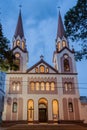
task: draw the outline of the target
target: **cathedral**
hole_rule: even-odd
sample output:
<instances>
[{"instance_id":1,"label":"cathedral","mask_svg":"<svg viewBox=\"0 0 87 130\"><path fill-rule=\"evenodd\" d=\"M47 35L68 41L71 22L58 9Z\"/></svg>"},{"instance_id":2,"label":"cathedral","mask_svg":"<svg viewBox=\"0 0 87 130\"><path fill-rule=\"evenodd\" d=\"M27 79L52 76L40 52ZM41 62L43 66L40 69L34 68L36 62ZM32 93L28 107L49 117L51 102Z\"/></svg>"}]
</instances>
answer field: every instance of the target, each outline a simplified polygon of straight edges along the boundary
<instances>
[{"instance_id":1,"label":"cathedral","mask_svg":"<svg viewBox=\"0 0 87 130\"><path fill-rule=\"evenodd\" d=\"M5 122L5 121L14 122L39 123L51 123L68 122L72 121L73 122L82 122L87 123L87 103L81 102L79 92L78 81L77 76L76 63L74 57L74 49L70 49L68 40L65 33L60 11L59 10L58 22L55 51L54 49L52 60L53 60L53 66L52 66L45 61L43 56L41 55L39 61L31 67L27 69L28 57L28 51L26 45L26 40L24 35L24 31L23 27L21 10L20 9L17 24L13 38L12 45L12 50L16 58L15 57L15 62L18 66L17 70L15 71L8 71L6 75L6 92L4 104L4 108L2 120Z\"/></svg>"}]
</instances>

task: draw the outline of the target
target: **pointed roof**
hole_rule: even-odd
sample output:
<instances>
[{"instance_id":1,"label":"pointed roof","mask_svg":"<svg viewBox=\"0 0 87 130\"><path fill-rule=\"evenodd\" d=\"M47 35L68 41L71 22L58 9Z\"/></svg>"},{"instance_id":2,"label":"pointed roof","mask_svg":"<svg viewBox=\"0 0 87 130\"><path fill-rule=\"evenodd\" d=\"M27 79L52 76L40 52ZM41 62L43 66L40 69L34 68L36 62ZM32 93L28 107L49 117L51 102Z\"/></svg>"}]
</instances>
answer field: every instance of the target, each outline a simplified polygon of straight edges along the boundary
<instances>
[{"instance_id":1,"label":"pointed roof","mask_svg":"<svg viewBox=\"0 0 87 130\"><path fill-rule=\"evenodd\" d=\"M60 11L59 11L58 24L57 35L56 39L58 39L58 37L61 38L64 36L65 36L65 32L64 27L61 16Z\"/></svg>"},{"instance_id":2,"label":"pointed roof","mask_svg":"<svg viewBox=\"0 0 87 130\"><path fill-rule=\"evenodd\" d=\"M28 73L32 71L30 70L32 70L39 65L43 63L43 64L47 66L56 73L57 73L59 72L45 61L43 59L39 59L41 60L27 70L26 72ZM46 74L46 73L45 72L45 74Z\"/></svg>"},{"instance_id":3,"label":"pointed roof","mask_svg":"<svg viewBox=\"0 0 87 130\"><path fill-rule=\"evenodd\" d=\"M20 38L24 37L24 34L22 21L21 11L20 9L19 14L18 20L15 32L14 37L17 38L17 36L20 36Z\"/></svg>"}]
</instances>

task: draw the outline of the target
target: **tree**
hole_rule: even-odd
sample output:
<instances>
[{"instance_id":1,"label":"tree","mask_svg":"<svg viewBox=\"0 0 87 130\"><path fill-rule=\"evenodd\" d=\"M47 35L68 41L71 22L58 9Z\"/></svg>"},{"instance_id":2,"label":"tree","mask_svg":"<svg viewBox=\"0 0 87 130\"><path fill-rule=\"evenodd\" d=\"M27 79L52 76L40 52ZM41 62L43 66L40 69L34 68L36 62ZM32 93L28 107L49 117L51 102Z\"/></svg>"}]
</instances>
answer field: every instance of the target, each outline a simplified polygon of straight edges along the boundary
<instances>
[{"instance_id":1,"label":"tree","mask_svg":"<svg viewBox=\"0 0 87 130\"><path fill-rule=\"evenodd\" d=\"M17 65L14 64L15 56L14 56L12 51L10 49L10 44L8 43L10 43L8 39L5 37L4 36L2 30L2 26L0 22L0 70L3 71L7 71L8 69L12 70L12 69L16 70L17 66Z\"/></svg>"},{"instance_id":2,"label":"tree","mask_svg":"<svg viewBox=\"0 0 87 130\"><path fill-rule=\"evenodd\" d=\"M87 0L78 0L76 6L75 6L68 11L65 16L64 25L65 23L66 33L67 37L73 41L74 42L79 43L79 44L81 48L79 51L76 51L75 56L76 60L80 60L84 58L84 56L87 60Z\"/></svg>"}]
</instances>

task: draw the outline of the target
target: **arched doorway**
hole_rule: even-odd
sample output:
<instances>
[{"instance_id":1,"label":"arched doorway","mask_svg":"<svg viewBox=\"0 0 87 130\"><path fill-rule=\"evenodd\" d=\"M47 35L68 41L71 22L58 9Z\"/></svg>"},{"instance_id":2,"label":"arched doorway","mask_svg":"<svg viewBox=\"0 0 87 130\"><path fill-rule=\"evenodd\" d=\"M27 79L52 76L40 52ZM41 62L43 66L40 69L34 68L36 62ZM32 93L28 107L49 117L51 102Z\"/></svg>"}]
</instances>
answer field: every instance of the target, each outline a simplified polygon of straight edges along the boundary
<instances>
[{"instance_id":1,"label":"arched doorway","mask_svg":"<svg viewBox=\"0 0 87 130\"><path fill-rule=\"evenodd\" d=\"M52 102L53 112L53 119L54 123L56 121L58 121L59 117L59 105L57 100L55 98Z\"/></svg>"},{"instance_id":2,"label":"arched doorway","mask_svg":"<svg viewBox=\"0 0 87 130\"><path fill-rule=\"evenodd\" d=\"M34 102L31 98L29 101L28 99L28 114L27 118L28 116L28 121L31 122L33 122L34 118Z\"/></svg>"},{"instance_id":3,"label":"arched doorway","mask_svg":"<svg viewBox=\"0 0 87 130\"><path fill-rule=\"evenodd\" d=\"M48 103L46 99L45 98L41 98L38 103L38 108L39 118L39 122L47 122L48 120Z\"/></svg>"}]
</instances>

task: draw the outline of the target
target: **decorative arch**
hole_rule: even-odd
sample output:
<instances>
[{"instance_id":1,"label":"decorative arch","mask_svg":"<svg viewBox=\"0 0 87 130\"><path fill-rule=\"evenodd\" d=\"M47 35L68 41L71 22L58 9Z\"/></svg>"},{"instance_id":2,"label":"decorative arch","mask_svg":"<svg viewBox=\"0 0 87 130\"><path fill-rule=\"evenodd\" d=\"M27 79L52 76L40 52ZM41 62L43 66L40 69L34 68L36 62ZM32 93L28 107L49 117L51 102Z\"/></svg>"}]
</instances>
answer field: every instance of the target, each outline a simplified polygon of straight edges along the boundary
<instances>
[{"instance_id":1,"label":"decorative arch","mask_svg":"<svg viewBox=\"0 0 87 130\"><path fill-rule=\"evenodd\" d=\"M70 71L70 67L69 60L68 59L64 59L63 63L64 67L64 71Z\"/></svg>"},{"instance_id":2,"label":"decorative arch","mask_svg":"<svg viewBox=\"0 0 87 130\"><path fill-rule=\"evenodd\" d=\"M61 45L60 40L57 45L58 51L60 51L61 47Z\"/></svg>"},{"instance_id":3,"label":"decorative arch","mask_svg":"<svg viewBox=\"0 0 87 130\"><path fill-rule=\"evenodd\" d=\"M19 38L16 42L16 45L19 46L20 46L20 42Z\"/></svg>"},{"instance_id":4,"label":"decorative arch","mask_svg":"<svg viewBox=\"0 0 87 130\"><path fill-rule=\"evenodd\" d=\"M38 102L38 111L39 117L38 115L39 119L39 122L47 122L48 118L48 102L46 98L40 98Z\"/></svg>"},{"instance_id":5,"label":"decorative arch","mask_svg":"<svg viewBox=\"0 0 87 130\"><path fill-rule=\"evenodd\" d=\"M61 71L66 73L70 73L73 72L72 64L72 60L71 57L68 56L68 54L64 54L61 58Z\"/></svg>"},{"instance_id":6,"label":"decorative arch","mask_svg":"<svg viewBox=\"0 0 87 130\"><path fill-rule=\"evenodd\" d=\"M39 70L40 68L40 73L45 73L45 66L44 65L40 65Z\"/></svg>"},{"instance_id":7,"label":"decorative arch","mask_svg":"<svg viewBox=\"0 0 87 130\"><path fill-rule=\"evenodd\" d=\"M64 39L62 42L62 46L65 47L66 45L66 41Z\"/></svg>"},{"instance_id":8,"label":"decorative arch","mask_svg":"<svg viewBox=\"0 0 87 130\"><path fill-rule=\"evenodd\" d=\"M30 83L30 90L34 91L35 87L35 84L32 80Z\"/></svg>"},{"instance_id":9,"label":"decorative arch","mask_svg":"<svg viewBox=\"0 0 87 130\"><path fill-rule=\"evenodd\" d=\"M23 40L22 42L22 48L24 51L25 48L25 44Z\"/></svg>"}]
</instances>

